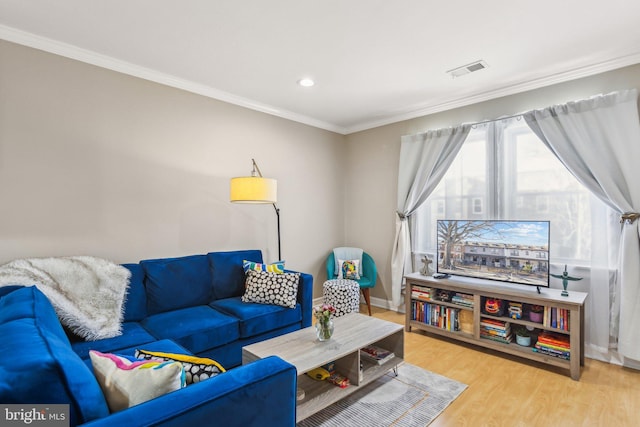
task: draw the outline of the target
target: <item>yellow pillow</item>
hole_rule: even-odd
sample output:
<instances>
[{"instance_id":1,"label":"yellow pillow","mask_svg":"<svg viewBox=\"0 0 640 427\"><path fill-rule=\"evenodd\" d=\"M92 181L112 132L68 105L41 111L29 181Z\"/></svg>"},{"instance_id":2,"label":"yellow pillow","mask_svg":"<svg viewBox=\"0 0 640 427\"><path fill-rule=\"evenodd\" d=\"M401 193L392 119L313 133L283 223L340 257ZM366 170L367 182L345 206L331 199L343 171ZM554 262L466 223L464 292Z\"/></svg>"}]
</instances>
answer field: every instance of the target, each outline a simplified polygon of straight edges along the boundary
<instances>
[{"instance_id":1,"label":"yellow pillow","mask_svg":"<svg viewBox=\"0 0 640 427\"><path fill-rule=\"evenodd\" d=\"M203 381L226 371L219 363L211 359L181 354L157 352L136 349L135 353L135 357L139 359L158 360L172 362L179 362L183 365L186 377L186 385Z\"/></svg>"},{"instance_id":2,"label":"yellow pillow","mask_svg":"<svg viewBox=\"0 0 640 427\"><path fill-rule=\"evenodd\" d=\"M249 270L258 271L264 271L279 274L283 274L285 270L285 261L281 260L271 264L267 264L261 263L245 260L243 260L243 267L246 275Z\"/></svg>"}]
</instances>

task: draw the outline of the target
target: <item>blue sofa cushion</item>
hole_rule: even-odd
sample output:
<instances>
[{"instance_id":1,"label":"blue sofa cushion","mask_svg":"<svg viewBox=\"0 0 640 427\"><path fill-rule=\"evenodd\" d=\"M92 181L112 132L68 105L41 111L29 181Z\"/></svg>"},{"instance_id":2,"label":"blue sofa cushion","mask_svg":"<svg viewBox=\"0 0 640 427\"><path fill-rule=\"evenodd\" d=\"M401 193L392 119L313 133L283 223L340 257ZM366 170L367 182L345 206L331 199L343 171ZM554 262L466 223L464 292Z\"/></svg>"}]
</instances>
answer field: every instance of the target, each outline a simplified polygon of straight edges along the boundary
<instances>
[{"instance_id":1,"label":"blue sofa cushion","mask_svg":"<svg viewBox=\"0 0 640 427\"><path fill-rule=\"evenodd\" d=\"M178 344L173 341L166 339L161 339L150 343L142 344L138 345L124 349L118 350L117 354L128 356L135 357L135 350L142 350L160 352L183 354L190 355L194 355L182 346Z\"/></svg>"},{"instance_id":2,"label":"blue sofa cushion","mask_svg":"<svg viewBox=\"0 0 640 427\"><path fill-rule=\"evenodd\" d=\"M0 299L0 324L8 323L9 321L18 319L39 317L42 321L40 323L40 327L47 332L56 336L65 343L69 343L68 339L61 325L54 309L47 297L36 287L24 287L11 293Z\"/></svg>"},{"instance_id":3,"label":"blue sofa cushion","mask_svg":"<svg viewBox=\"0 0 640 427\"><path fill-rule=\"evenodd\" d=\"M246 250L244 251L218 252L214 252L207 254L210 264L214 299L218 300L231 297L241 296L244 292L245 274L242 261L247 260L260 263L263 262L261 250Z\"/></svg>"},{"instance_id":4,"label":"blue sofa cushion","mask_svg":"<svg viewBox=\"0 0 640 427\"><path fill-rule=\"evenodd\" d=\"M42 306L51 306L47 297L34 286L30 287L25 287L17 288L13 291L0 299L0 324L8 323L13 320L28 318L33 318L39 315L43 319L42 326L52 333L57 334L61 329L58 318L54 310L42 310L39 314L36 310ZM60 338L64 336L64 334Z\"/></svg>"},{"instance_id":5,"label":"blue sofa cushion","mask_svg":"<svg viewBox=\"0 0 640 427\"><path fill-rule=\"evenodd\" d=\"M20 289L25 286L19 285L7 285L9 286L4 286L0 287L0 298L16 290Z\"/></svg>"},{"instance_id":6,"label":"blue sofa cushion","mask_svg":"<svg viewBox=\"0 0 640 427\"><path fill-rule=\"evenodd\" d=\"M236 297L211 302L210 306L221 312L231 315L239 320L239 326L240 338L244 339L293 324L301 322L302 317L300 304L296 304L295 308L286 308L281 306L256 303L246 303L241 301L241 297Z\"/></svg>"},{"instance_id":7,"label":"blue sofa cushion","mask_svg":"<svg viewBox=\"0 0 640 427\"><path fill-rule=\"evenodd\" d=\"M139 264L123 264L123 267L129 269L131 273L130 282L126 296L124 316L123 319L124 322L139 321L145 318L147 314L147 300L144 285L144 279L145 275L143 267Z\"/></svg>"},{"instance_id":8,"label":"blue sofa cushion","mask_svg":"<svg viewBox=\"0 0 640 427\"><path fill-rule=\"evenodd\" d=\"M123 349L156 341L158 339L153 336L137 322L126 322L122 324L122 335L116 337L94 341L86 341L81 339L78 341L72 341L71 346L74 351L83 359L89 358L89 350L96 350L102 353L109 353L118 352Z\"/></svg>"},{"instance_id":9,"label":"blue sofa cushion","mask_svg":"<svg viewBox=\"0 0 640 427\"><path fill-rule=\"evenodd\" d=\"M0 403L36 404L69 404L72 425L107 416L109 412L100 388L94 376L78 355L73 352L51 305L46 297L33 286L12 292L1 299L7 306L15 304L32 307L34 315L15 319L0 324L0 388ZM13 302L5 300L14 296Z\"/></svg>"},{"instance_id":10,"label":"blue sofa cushion","mask_svg":"<svg viewBox=\"0 0 640 427\"><path fill-rule=\"evenodd\" d=\"M141 322L142 326L158 339L170 339L181 345L193 353L196 353L237 340L239 336L238 325L238 320L215 310L208 306L197 306L149 316Z\"/></svg>"},{"instance_id":11,"label":"blue sofa cushion","mask_svg":"<svg viewBox=\"0 0 640 427\"><path fill-rule=\"evenodd\" d=\"M147 295L147 304L148 314L152 315L182 308L208 304L211 300L212 294L212 284L209 263L206 255L195 255L183 257L140 261L146 275L145 284Z\"/></svg>"}]
</instances>

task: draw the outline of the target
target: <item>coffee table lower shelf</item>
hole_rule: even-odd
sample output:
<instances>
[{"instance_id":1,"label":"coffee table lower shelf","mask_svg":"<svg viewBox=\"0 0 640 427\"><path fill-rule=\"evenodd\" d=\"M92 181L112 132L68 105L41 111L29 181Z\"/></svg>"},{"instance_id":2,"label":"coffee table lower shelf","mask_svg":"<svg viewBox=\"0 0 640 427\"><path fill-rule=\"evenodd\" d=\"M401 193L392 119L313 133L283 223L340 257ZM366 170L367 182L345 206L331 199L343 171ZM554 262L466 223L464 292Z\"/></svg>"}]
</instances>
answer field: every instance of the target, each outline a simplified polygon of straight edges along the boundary
<instances>
[{"instance_id":1,"label":"coffee table lower shelf","mask_svg":"<svg viewBox=\"0 0 640 427\"><path fill-rule=\"evenodd\" d=\"M335 332L329 341L321 342L317 340L313 326L243 347L243 365L255 360L273 355L279 356L296 367L298 388L304 389L305 398L297 402L296 423L323 409L384 375L403 361L404 353L404 326L394 323L356 313L352 313L334 319ZM343 389L327 381L316 381L309 377L305 373L331 362L335 362L335 371L349 379L350 385ZM394 353L394 358L380 365L361 358L359 349L372 344ZM361 360L363 369L360 373Z\"/></svg>"},{"instance_id":2,"label":"coffee table lower shelf","mask_svg":"<svg viewBox=\"0 0 640 427\"><path fill-rule=\"evenodd\" d=\"M296 423L318 412L318 408L325 408L343 398L359 390L363 387L381 377L391 370L396 368L404 360L399 357L395 357L382 365L375 364L364 361L364 368L362 378L358 384L351 384L345 388L341 388L327 381L317 381L303 374L298 376L298 387L304 390L305 394L305 398L297 402L297 410Z\"/></svg>"}]
</instances>

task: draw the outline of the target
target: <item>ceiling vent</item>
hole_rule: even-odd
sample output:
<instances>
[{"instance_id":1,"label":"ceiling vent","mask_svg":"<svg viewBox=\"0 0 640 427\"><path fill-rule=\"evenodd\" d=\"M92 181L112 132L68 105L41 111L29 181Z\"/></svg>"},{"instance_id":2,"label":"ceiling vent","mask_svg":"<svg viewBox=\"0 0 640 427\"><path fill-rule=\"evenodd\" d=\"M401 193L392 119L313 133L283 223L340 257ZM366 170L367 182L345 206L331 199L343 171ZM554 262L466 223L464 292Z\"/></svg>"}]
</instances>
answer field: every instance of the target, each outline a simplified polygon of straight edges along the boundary
<instances>
[{"instance_id":1,"label":"ceiling vent","mask_svg":"<svg viewBox=\"0 0 640 427\"><path fill-rule=\"evenodd\" d=\"M487 68L488 64L483 60L479 60L469 64L446 71L449 74L454 78L477 71Z\"/></svg>"}]
</instances>

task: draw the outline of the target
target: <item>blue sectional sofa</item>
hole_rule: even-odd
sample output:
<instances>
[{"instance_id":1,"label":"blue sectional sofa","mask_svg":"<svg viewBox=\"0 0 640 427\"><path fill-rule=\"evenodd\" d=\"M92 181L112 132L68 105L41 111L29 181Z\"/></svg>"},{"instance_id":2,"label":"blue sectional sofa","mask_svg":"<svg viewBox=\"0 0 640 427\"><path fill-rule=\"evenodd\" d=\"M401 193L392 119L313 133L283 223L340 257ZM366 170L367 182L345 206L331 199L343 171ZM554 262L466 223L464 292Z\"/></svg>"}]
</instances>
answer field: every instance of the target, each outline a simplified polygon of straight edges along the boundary
<instances>
[{"instance_id":1,"label":"blue sectional sofa","mask_svg":"<svg viewBox=\"0 0 640 427\"><path fill-rule=\"evenodd\" d=\"M241 301L245 279L242 260L262 262L261 251L248 251L220 252L175 258L149 260L123 265L132 272L125 308L122 336L94 341L84 341L62 327L49 300L35 287L5 287L0 289L0 404L69 404L71 425L103 426L166 426L203 425L250 426L254 425L295 426L296 386L296 369L278 357L271 357L241 366L241 348L246 345L306 327L311 325L313 279L311 275L300 272L296 307L292 308ZM104 396L92 370L89 350L132 356L136 349L193 355L214 359L227 369L225 373L118 412L110 413Z\"/></svg>"}]
</instances>

